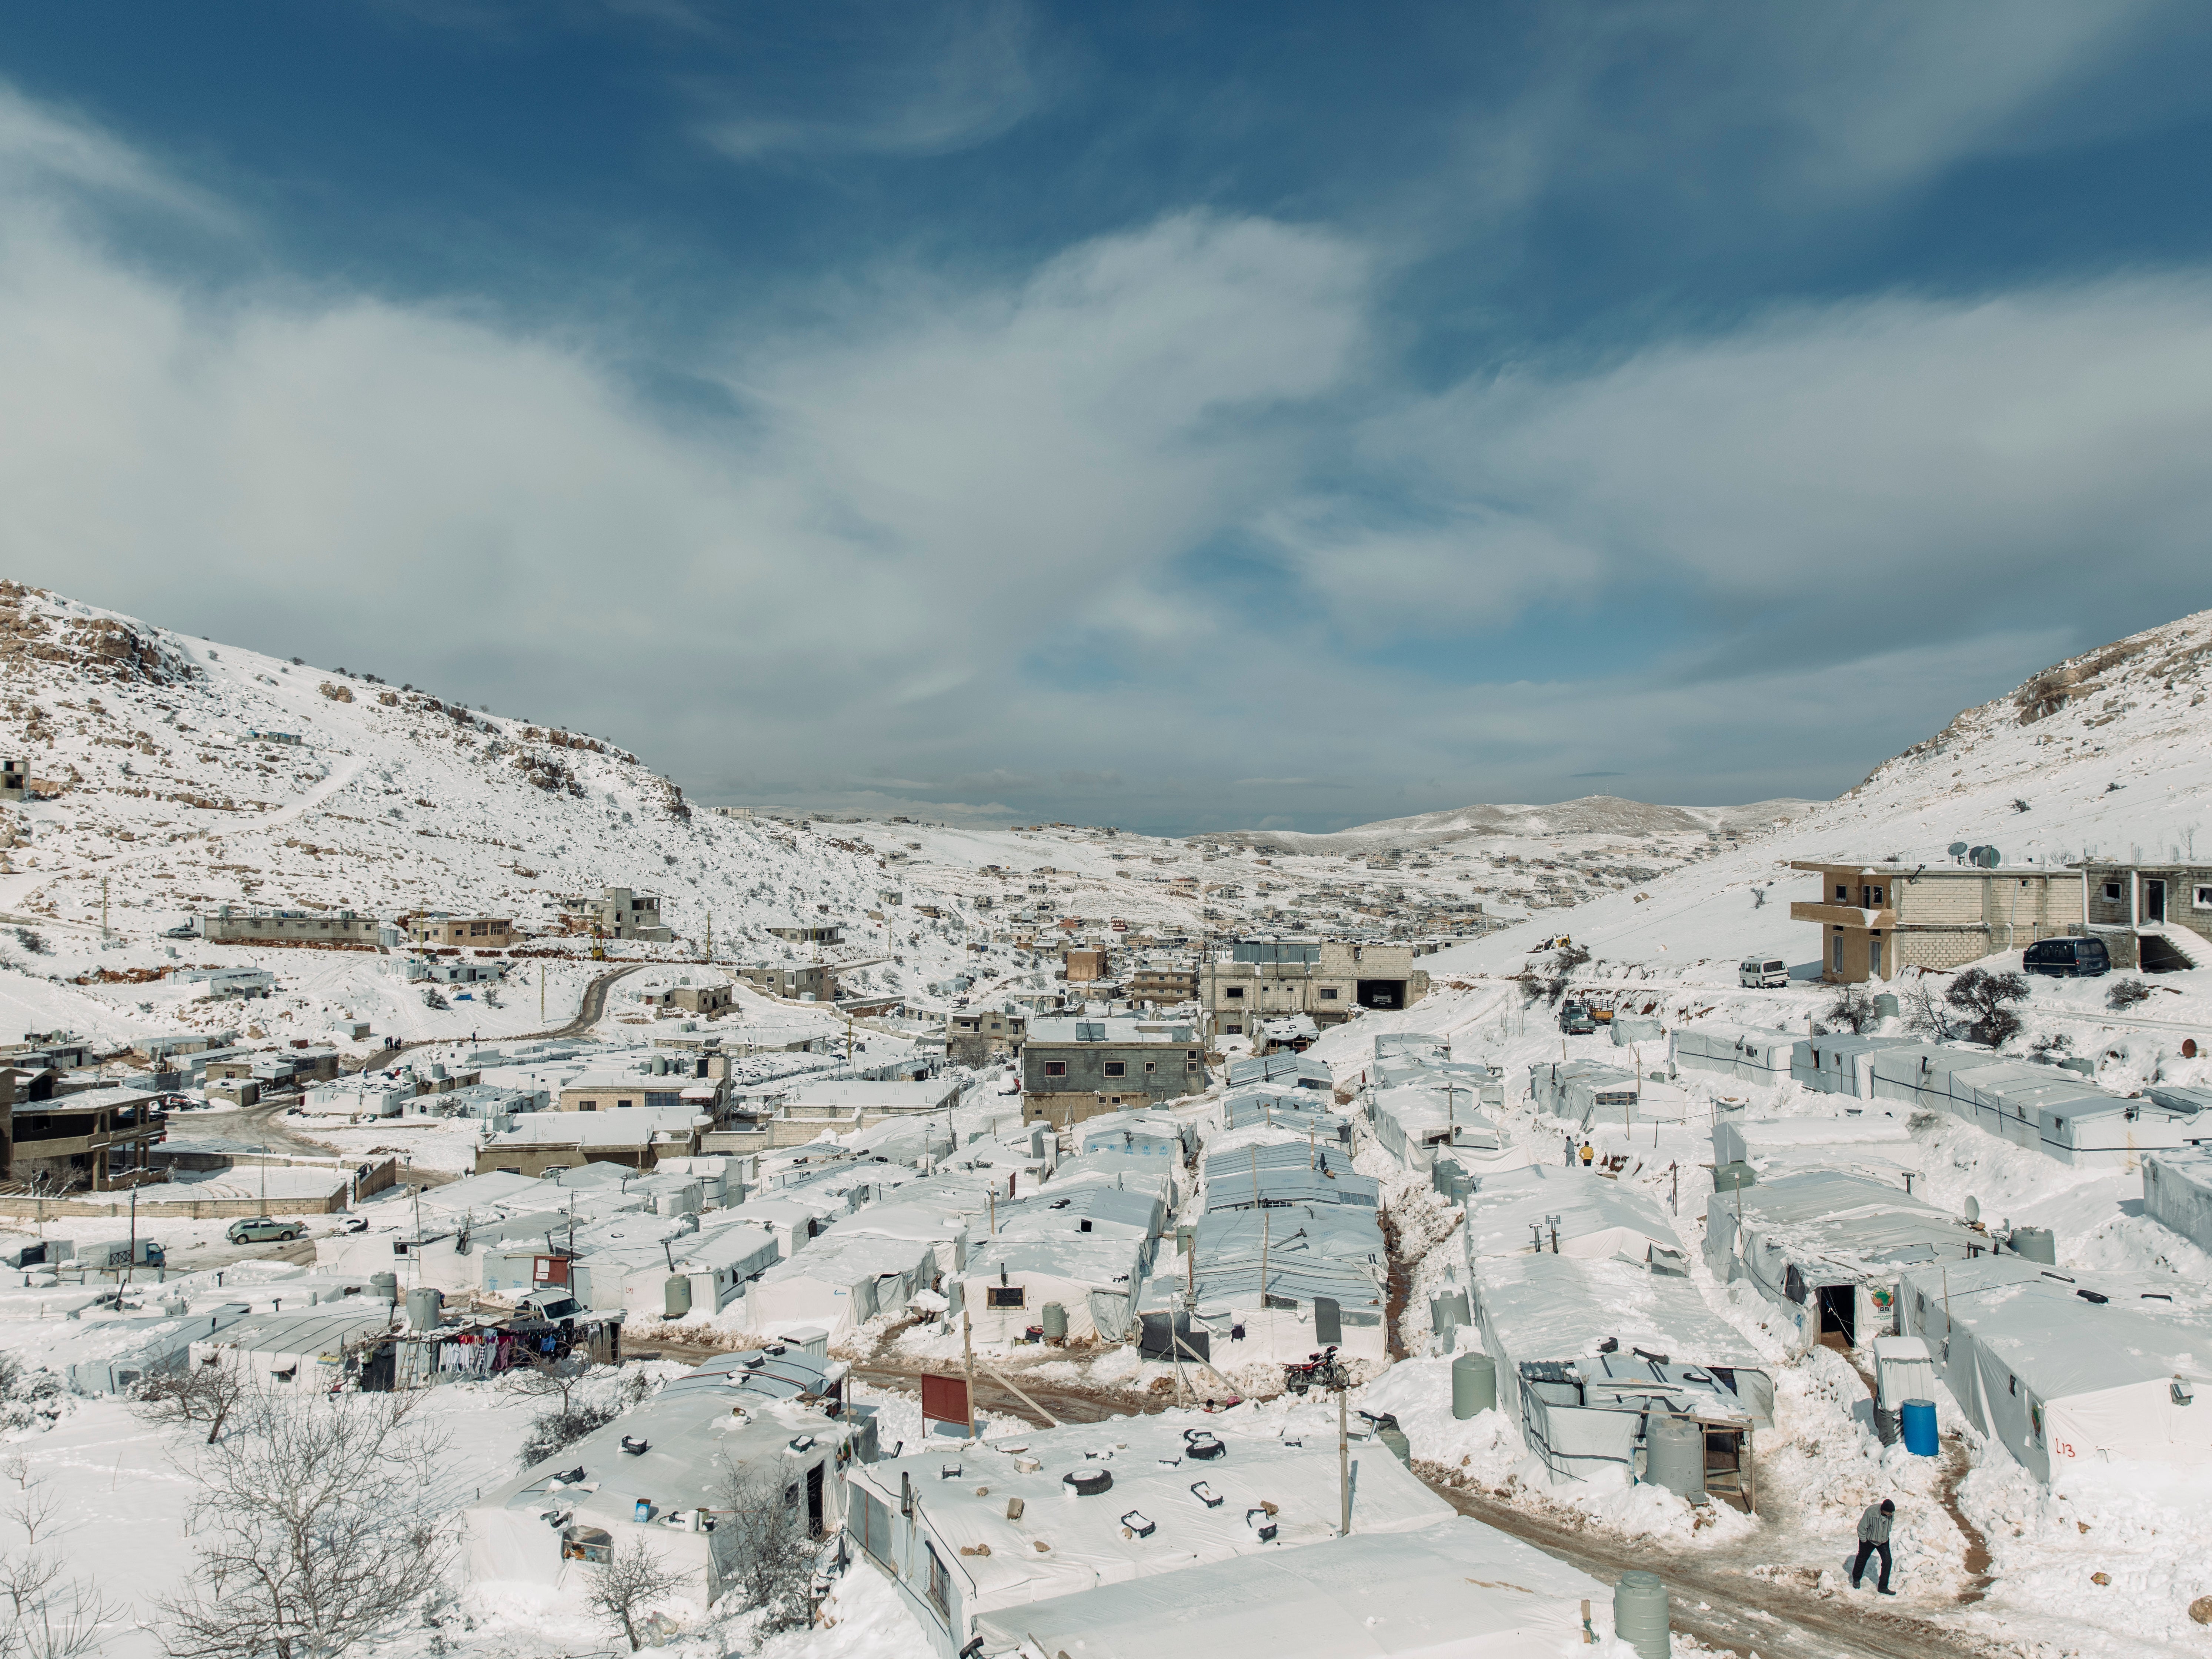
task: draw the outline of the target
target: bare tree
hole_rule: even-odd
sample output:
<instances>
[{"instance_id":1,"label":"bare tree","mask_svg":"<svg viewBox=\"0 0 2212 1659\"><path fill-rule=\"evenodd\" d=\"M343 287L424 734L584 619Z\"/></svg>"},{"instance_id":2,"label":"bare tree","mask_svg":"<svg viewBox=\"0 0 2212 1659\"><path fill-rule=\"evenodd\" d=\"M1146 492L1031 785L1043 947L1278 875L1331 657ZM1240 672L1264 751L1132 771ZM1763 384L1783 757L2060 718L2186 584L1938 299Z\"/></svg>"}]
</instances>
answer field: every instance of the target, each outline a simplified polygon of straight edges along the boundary
<instances>
[{"instance_id":1,"label":"bare tree","mask_svg":"<svg viewBox=\"0 0 2212 1659\"><path fill-rule=\"evenodd\" d=\"M206 1443L215 1444L240 1406L246 1385L240 1373L229 1364L188 1360L182 1369L147 1377L139 1386L133 1405L141 1419L157 1426L206 1425Z\"/></svg>"},{"instance_id":2,"label":"bare tree","mask_svg":"<svg viewBox=\"0 0 2212 1659\"><path fill-rule=\"evenodd\" d=\"M1863 986L1849 985L1841 988L1816 1025L1813 1035L1831 1035L1846 1030L1860 1036L1880 1024L1883 1016L1876 1010L1872 998Z\"/></svg>"},{"instance_id":3,"label":"bare tree","mask_svg":"<svg viewBox=\"0 0 2212 1659\"><path fill-rule=\"evenodd\" d=\"M574 1353L566 1358L550 1360L535 1355L528 1357L528 1365L507 1373L506 1386L511 1393L544 1403L544 1408L534 1417L518 1452L518 1465L526 1469L561 1452L570 1444L614 1419L623 1407L612 1401L578 1398L576 1389L587 1380L592 1369L587 1358Z\"/></svg>"},{"instance_id":4,"label":"bare tree","mask_svg":"<svg viewBox=\"0 0 2212 1659\"><path fill-rule=\"evenodd\" d=\"M1967 1033L1972 1040L1996 1049L2021 1031L2023 1023L2014 1005L2027 1000L2030 988L2025 975L2016 972L1994 973L1970 967L1956 975L1944 994L1946 1001L1968 1016Z\"/></svg>"},{"instance_id":5,"label":"bare tree","mask_svg":"<svg viewBox=\"0 0 2212 1659\"><path fill-rule=\"evenodd\" d=\"M1956 1024L1930 977L1923 971L1901 992L1908 1024L1911 1030L1939 1040L1948 1040L1956 1033Z\"/></svg>"},{"instance_id":6,"label":"bare tree","mask_svg":"<svg viewBox=\"0 0 2212 1659\"><path fill-rule=\"evenodd\" d=\"M276 1659L327 1659L363 1642L441 1585L453 1545L440 1521L435 1465L444 1443L410 1418L414 1398L404 1394L342 1396L254 1394L245 1402L233 1432L182 1468L199 1482L190 1522L200 1541L192 1583L185 1592L158 1603L167 1620L162 1644L173 1659L236 1659L236 1656L272 1654Z\"/></svg>"},{"instance_id":7,"label":"bare tree","mask_svg":"<svg viewBox=\"0 0 2212 1659\"><path fill-rule=\"evenodd\" d=\"M15 1488L6 1499L6 1515L21 1541L11 1537L0 1554L0 1659L77 1659L100 1651L102 1627L120 1619L122 1610L103 1600L94 1579L66 1577L58 1542L63 1529L55 1525L61 1502L46 1485L32 1474L27 1460L18 1452L0 1463L0 1475Z\"/></svg>"},{"instance_id":8,"label":"bare tree","mask_svg":"<svg viewBox=\"0 0 2212 1659\"><path fill-rule=\"evenodd\" d=\"M686 1576L665 1568L643 1537L634 1537L613 1553L611 1559L592 1569L588 1601L592 1608L619 1626L633 1652L641 1645L637 1626L653 1603L683 1587Z\"/></svg>"},{"instance_id":9,"label":"bare tree","mask_svg":"<svg viewBox=\"0 0 2212 1659\"><path fill-rule=\"evenodd\" d=\"M809 1591L820 1549L793 1489L779 1471L756 1472L739 1465L726 1468L720 1482L713 1542L719 1571L746 1610L761 1613L763 1633L805 1627L810 1620Z\"/></svg>"}]
</instances>

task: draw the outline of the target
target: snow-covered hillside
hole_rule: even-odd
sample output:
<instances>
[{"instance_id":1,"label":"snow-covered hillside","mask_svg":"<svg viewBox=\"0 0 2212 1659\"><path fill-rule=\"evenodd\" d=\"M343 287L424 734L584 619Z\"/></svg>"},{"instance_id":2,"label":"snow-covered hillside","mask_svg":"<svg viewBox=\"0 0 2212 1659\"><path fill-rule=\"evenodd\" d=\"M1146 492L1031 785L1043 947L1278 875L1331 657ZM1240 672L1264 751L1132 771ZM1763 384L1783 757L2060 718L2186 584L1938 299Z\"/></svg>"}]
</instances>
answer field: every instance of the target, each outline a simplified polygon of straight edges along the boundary
<instances>
[{"instance_id":1,"label":"snow-covered hillside","mask_svg":"<svg viewBox=\"0 0 2212 1659\"><path fill-rule=\"evenodd\" d=\"M512 915L526 932L560 930L559 897L618 884L659 896L679 942L659 953L697 958L711 930L720 960L791 955L766 927L799 915L845 927L845 960L878 959L843 977L856 991L920 989L971 961L969 925L957 903L934 921L882 902L889 880L867 849L805 827L693 812L678 788L611 743L449 702L427 692L195 639L13 583L0 583L0 751L27 764L38 799L0 811L0 915L38 927L60 956L15 967L76 971L75 953L94 944L103 911L120 947L98 965L120 971L149 953L164 928L220 903L384 915L409 908ZM0 975L0 1028L105 1030L97 1011L73 1007L46 973ZM258 963L307 970L319 952L256 952ZM193 941L187 959L243 960L243 954Z\"/></svg>"},{"instance_id":2,"label":"snow-covered hillside","mask_svg":"<svg viewBox=\"0 0 2212 1659\"><path fill-rule=\"evenodd\" d=\"M1563 932L1601 957L1655 968L1705 961L1729 967L1747 955L1776 953L1794 963L1816 960L1820 939L1813 928L1790 921L1789 901L1813 894L1811 878L1789 871L1790 860L1900 857L1909 861L1948 861L1951 843L1995 844L2008 861L2061 864L2083 856L2167 858L2192 856L2196 835L2212 820L2212 707L2207 707L2205 667L2212 654L2212 611L2202 611L2071 659L2035 676L2009 696L1961 713L1938 734L1885 763L1838 801L1812 807L1755 842L1642 884L1453 948L1436 959L1436 972L1516 972L1527 952Z\"/></svg>"}]
</instances>

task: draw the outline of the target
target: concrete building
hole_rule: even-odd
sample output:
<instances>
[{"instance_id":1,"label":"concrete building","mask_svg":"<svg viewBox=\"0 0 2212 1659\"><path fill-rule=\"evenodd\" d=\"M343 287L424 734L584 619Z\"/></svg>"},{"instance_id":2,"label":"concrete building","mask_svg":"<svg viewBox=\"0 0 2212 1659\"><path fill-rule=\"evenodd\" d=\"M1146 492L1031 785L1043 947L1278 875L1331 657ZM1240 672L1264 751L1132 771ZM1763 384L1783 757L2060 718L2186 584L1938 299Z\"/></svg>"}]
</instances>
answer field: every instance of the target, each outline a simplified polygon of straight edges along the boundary
<instances>
[{"instance_id":1,"label":"concrete building","mask_svg":"<svg viewBox=\"0 0 2212 1659\"><path fill-rule=\"evenodd\" d=\"M201 934L208 942L270 945L349 944L375 947L386 925L373 916L362 916L346 909L321 915L301 910L234 912L228 904L198 918Z\"/></svg>"},{"instance_id":2,"label":"concrete building","mask_svg":"<svg viewBox=\"0 0 2212 1659\"><path fill-rule=\"evenodd\" d=\"M638 1109L586 1113L534 1113L516 1121L513 1128L493 1136L477 1152L476 1170L480 1174L498 1171L536 1177L552 1169L575 1168L594 1162L616 1163L641 1170L651 1170L659 1157L691 1158L700 1156L702 1138L711 1127L711 1117L684 1109Z\"/></svg>"},{"instance_id":3,"label":"concrete building","mask_svg":"<svg viewBox=\"0 0 2212 1659\"><path fill-rule=\"evenodd\" d=\"M2135 864L2088 860L2079 866L2084 884L2081 920L2086 931L2106 943L2113 969L2166 971L2212 964L2212 864Z\"/></svg>"},{"instance_id":4,"label":"concrete building","mask_svg":"<svg viewBox=\"0 0 2212 1659\"><path fill-rule=\"evenodd\" d=\"M0 1139L0 1176L18 1182L41 1182L54 1191L76 1188L100 1191L131 1185L149 1169L151 1150L166 1135L167 1120L158 1096L119 1086L98 1088L64 1097L29 1102L24 1109L15 1109L11 1074L0 1074L0 1095L7 1109L7 1131Z\"/></svg>"},{"instance_id":5,"label":"concrete building","mask_svg":"<svg viewBox=\"0 0 2212 1659\"><path fill-rule=\"evenodd\" d=\"M1127 977L1125 987L1126 994L1132 1001L1176 1004L1194 1000L1199 995L1199 975L1194 964L1150 963L1133 969Z\"/></svg>"},{"instance_id":6,"label":"concrete building","mask_svg":"<svg viewBox=\"0 0 2212 1659\"><path fill-rule=\"evenodd\" d=\"M710 1018L726 1012L732 1006L733 993L728 984L707 986L680 985L645 994L644 1005L651 1008L676 1010Z\"/></svg>"},{"instance_id":7,"label":"concrete building","mask_svg":"<svg viewBox=\"0 0 2212 1659\"><path fill-rule=\"evenodd\" d=\"M1214 1036L1248 1036L1262 1018L1304 1014L1323 1028L1342 1023L1357 1009L1399 1010L1413 1006L1428 994L1429 975L1413 966L1416 951L1412 945L1295 939L1237 941L1226 960L1212 957L1200 965L1198 992Z\"/></svg>"},{"instance_id":8,"label":"concrete building","mask_svg":"<svg viewBox=\"0 0 2212 1659\"><path fill-rule=\"evenodd\" d=\"M406 939L413 945L506 950L511 946L514 937L511 918L459 917L441 913L428 913L406 917L404 926Z\"/></svg>"},{"instance_id":9,"label":"concrete building","mask_svg":"<svg viewBox=\"0 0 2212 1659\"><path fill-rule=\"evenodd\" d=\"M562 899L562 908L568 915L606 939L672 943L674 931L662 924L659 898L636 893L629 888L605 887L599 897L579 896Z\"/></svg>"},{"instance_id":10,"label":"concrete building","mask_svg":"<svg viewBox=\"0 0 2212 1659\"><path fill-rule=\"evenodd\" d=\"M1066 977L1072 982L1090 982L1104 979L1108 971L1108 953L1102 949L1073 948L1065 952Z\"/></svg>"},{"instance_id":11,"label":"concrete building","mask_svg":"<svg viewBox=\"0 0 2212 1659\"><path fill-rule=\"evenodd\" d=\"M1892 979L1905 966L1942 970L2080 929L2082 915L2081 873L2073 869L2055 872L2040 866L1996 866L1839 861L1793 861L1791 868L1820 877L1819 897L1792 902L1791 919L1819 927L1823 979L1833 984Z\"/></svg>"},{"instance_id":12,"label":"concrete building","mask_svg":"<svg viewBox=\"0 0 2212 1659\"><path fill-rule=\"evenodd\" d=\"M1197 1092L1207 1085L1196 1034L1186 1024L1126 1018L1102 1019L1031 1019L1021 1054L1024 1121L1048 1121L1061 1128L1127 1105L1145 1105Z\"/></svg>"},{"instance_id":13,"label":"concrete building","mask_svg":"<svg viewBox=\"0 0 2212 1659\"><path fill-rule=\"evenodd\" d=\"M994 1010L955 1012L949 1018L946 1029L947 1056L955 1065L981 1066L991 1064L995 1058L1018 1055L1025 1038L1027 1021L1022 1013Z\"/></svg>"},{"instance_id":14,"label":"concrete building","mask_svg":"<svg viewBox=\"0 0 2212 1659\"><path fill-rule=\"evenodd\" d=\"M744 966L736 970L741 978L771 995L801 1000L810 998L821 1002L834 1001L838 991L831 969L819 963L768 963Z\"/></svg>"}]
</instances>

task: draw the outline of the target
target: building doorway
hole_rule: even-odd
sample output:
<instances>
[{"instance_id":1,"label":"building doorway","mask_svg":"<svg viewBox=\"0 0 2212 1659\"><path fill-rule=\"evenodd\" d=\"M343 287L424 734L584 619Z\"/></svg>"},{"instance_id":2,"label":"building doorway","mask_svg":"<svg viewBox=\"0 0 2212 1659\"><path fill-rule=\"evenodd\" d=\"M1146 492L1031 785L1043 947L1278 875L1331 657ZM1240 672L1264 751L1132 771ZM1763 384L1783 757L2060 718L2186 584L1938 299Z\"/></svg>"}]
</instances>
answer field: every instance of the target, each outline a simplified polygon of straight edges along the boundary
<instances>
[{"instance_id":1,"label":"building doorway","mask_svg":"<svg viewBox=\"0 0 2212 1659\"><path fill-rule=\"evenodd\" d=\"M2142 879L2142 917L2143 921L2162 923L2166 921L2166 883L2162 878L2146 878Z\"/></svg>"},{"instance_id":2,"label":"building doorway","mask_svg":"<svg viewBox=\"0 0 2212 1659\"><path fill-rule=\"evenodd\" d=\"M1824 1345L1848 1349L1855 1346L1856 1285L1847 1284L1817 1286L1815 1294L1820 1323L1820 1339Z\"/></svg>"},{"instance_id":3,"label":"building doorway","mask_svg":"<svg viewBox=\"0 0 2212 1659\"><path fill-rule=\"evenodd\" d=\"M1360 1005L1369 1009L1401 1010L1406 1006L1406 981L1402 980L1362 979L1357 981L1356 995Z\"/></svg>"},{"instance_id":4,"label":"building doorway","mask_svg":"<svg viewBox=\"0 0 2212 1659\"><path fill-rule=\"evenodd\" d=\"M824 1536L824 1497L823 1465L817 1463L809 1468L806 1478L806 1499L809 1537L818 1538Z\"/></svg>"},{"instance_id":5,"label":"building doorway","mask_svg":"<svg viewBox=\"0 0 2212 1659\"><path fill-rule=\"evenodd\" d=\"M1883 958L1883 941L1878 935L1869 939L1869 971L1870 978L1877 980L1884 978Z\"/></svg>"}]
</instances>

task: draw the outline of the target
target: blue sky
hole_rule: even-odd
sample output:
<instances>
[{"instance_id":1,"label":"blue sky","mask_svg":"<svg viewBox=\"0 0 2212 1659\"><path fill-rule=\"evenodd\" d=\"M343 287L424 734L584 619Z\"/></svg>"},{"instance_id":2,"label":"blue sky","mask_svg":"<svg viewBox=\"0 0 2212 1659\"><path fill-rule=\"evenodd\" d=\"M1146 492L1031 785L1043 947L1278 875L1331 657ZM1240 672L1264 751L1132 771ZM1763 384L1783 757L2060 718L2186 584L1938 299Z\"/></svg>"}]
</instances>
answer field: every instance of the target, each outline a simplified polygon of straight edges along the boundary
<instances>
[{"instance_id":1,"label":"blue sky","mask_svg":"<svg viewBox=\"0 0 2212 1659\"><path fill-rule=\"evenodd\" d=\"M2175 4L1710 9L1671 4L1449 8L811 6L331 0L331 3L21 8L0 25L0 542L9 574L196 633L360 669L618 738L706 799L1190 828L1332 826L1441 807L1607 792L1701 805L1845 789L1882 758L2058 657L2205 605L2212 295L2201 183L2212 141L2212 20Z\"/></svg>"}]
</instances>

